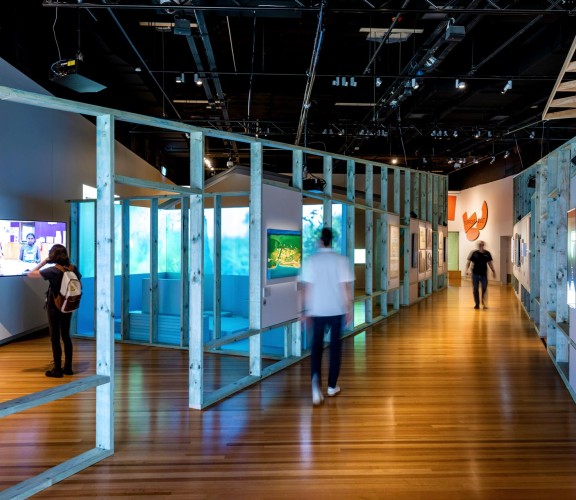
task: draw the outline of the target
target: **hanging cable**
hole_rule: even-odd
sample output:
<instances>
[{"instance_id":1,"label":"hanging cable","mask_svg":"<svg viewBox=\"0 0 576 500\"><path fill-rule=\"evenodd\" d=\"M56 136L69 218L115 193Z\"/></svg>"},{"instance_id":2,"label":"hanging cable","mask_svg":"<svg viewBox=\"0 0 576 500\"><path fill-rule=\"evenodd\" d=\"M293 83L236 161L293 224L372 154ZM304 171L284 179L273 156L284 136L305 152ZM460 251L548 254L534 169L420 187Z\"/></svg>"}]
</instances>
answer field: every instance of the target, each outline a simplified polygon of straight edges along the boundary
<instances>
[{"instance_id":1,"label":"hanging cable","mask_svg":"<svg viewBox=\"0 0 576 500\"><path fill-rule=\"evenodd\" d=\"M226 17L228 30L232 57L233 63L234 71L237 72L234 49L232 38L229 16Z\"/></svg>"}]
</instances>

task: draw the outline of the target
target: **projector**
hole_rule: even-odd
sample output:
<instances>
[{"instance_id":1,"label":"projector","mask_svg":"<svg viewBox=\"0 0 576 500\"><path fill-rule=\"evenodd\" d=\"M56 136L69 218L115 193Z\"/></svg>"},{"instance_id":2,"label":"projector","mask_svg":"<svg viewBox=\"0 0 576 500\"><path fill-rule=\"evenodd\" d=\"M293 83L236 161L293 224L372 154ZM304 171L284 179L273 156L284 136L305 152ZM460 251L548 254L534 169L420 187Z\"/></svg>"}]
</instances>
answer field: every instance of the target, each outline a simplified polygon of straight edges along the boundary
<instances>
[{"instance_id":1,"label":"projector","mask_svg":"<svg viewBox=\"0 0 576 500\"><path fill-rule=\"evenodd\" d=\"M78 74L78 61L75 59L69 59L67 60L61 60L52 64L51 69L53 75L51 79L53 82L80 93L89 93L98 92L106 88L105 86Z\"/></svg>"},{"instance_id":2,"label":"projector","mask_svg":"<svg viewBox=\"0 0 576 500\"><path fill-rule=\"evenodd\" d=\"M465 26L460 26L452 25L447 28L445 35L445 40L453 42L461 41L465 36Z\"/></svg>"}]
</instances>

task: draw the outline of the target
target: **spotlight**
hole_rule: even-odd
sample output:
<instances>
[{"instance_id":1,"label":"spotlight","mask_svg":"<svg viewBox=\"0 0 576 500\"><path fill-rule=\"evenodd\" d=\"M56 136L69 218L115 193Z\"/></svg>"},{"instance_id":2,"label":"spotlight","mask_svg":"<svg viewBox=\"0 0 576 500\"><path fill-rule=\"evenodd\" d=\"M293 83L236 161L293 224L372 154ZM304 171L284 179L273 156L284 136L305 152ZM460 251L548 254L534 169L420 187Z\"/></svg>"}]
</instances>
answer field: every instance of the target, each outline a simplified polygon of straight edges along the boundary
<instances>
[{"instance_id":1,"label":"spotlight","mask_svg":"<svg viewBox=\"0 0 576 500\"><path fill-rule=\"evenodd\" d=\"M504 157L505 159L509 157L510 156L510 152L508 151L506 151L504 155Z\"/></svg>"},{"instance_id":2,"label":"spotlight","mask_svg":"<svg viewBox=\"0 0 576 500\"><path fill-rule=\"evenodd\" d=\"M454 138L457 138L458 136L458 131L456 130L454 130L453 135Z\"/></svg>"},{"instance_id":3,"label":"spotlight","mask_svg":"<svg viewBox=\"0 0 576 500\"><path fill-rule=\"evenodd\" d=\"M450 158L447 163L449 164L453 164L454 163L454 159L452 158Z\"/></svg>"},{"instance_id":4,"label":"spotlight","mask_svg":"<svg viewBox=\"0 0 576 500\"><path fill-rule=\"evenodd\" d=\"M492 156L491 159L490 163L491 165L494 164L496 160L495 156Z\"/></svg>"},{"instance_id":5,"label":"spotlight","mask_svg":"<svg viewBox=\"0 0 576 500\"><path fill-rule=\"evenodd\" d=\"M462 166L460 162L454 162L454 168L457 169L461 168L461 166Z\"/></svg>"},{"instance_id":6,"label":"spotlight","mask_svg":"<svg viewBox=\"0 0 576 500\"><path fill-rule=\"evenodd\" d=\"M433 130L431 133L431 137L436 137L437 134L436 131L437 130Z\"/></svg>"},{"instance_id":7,"label":"spotlight","mask_svg":"<svg viewBox=\"0 0 576 500\"><path fill-rule=\"evenodd\" d=\"M344 75L341 79L341 85L345 87L347 87L349 84L345 76Z\"/></svg>"},{"instance_id":8,"label":"spotlight","mask_svg":"<svg viewBox=\"0 0 576 500\"><path fill-rule=\"evenodd\" d=\"M357 81L356 83L355 77L351 77L350 80L350 86L352 87L356 87L357 85Z\"/></svg>"},{"instance_id":9,"label":"spotlight","mask_svg":"<svg viewBox=\"0 0 576 500\"><path fill-rule=\"evenodd\" d=\"M333 81L332 80L332 85L335 86L339 86L340 84L340 77L338 76L337 75Z\"/></svg>"},{"instance_id":10,"label":"spotlight","mask_svg":"<svg viewBox=\"0 0 576 500\"><path fill-rule=\"evenodd\" d=\"M535 137L535 132L533 131L532 130L529 134L530 139L534 139Z\"/></svg>"},{"instance_id":11,"label":"spotlight","mask_svg":"<svg viewBox=\"0 0 576 500\"><path fill-rule=\"evenodd\" d=\"M458 80L460 79L456 79L455 82L455 88L459 89L463 89L466 88L466 83L463 81Z\"/></svg>"},{"instance_id":12,"label":"spotlight","mask_svg":"<svg viewBox=\"0 0 576 500\"><path fill-rule=\"evenodd\" d=\"M448 131L446 130L444 130L443 135L444 137L448 137Z\"/></svg>"},{"instance_id":13,"label":"spotlight","mask_svg":"<svg viewBox=\"0 0 576 500\"><path fill-rule=\"evenodd\" d=\"M474 132L474 137L476 138L480 138L481 133L480 132L479 130L476 130L475 134Z\"/></svg>"},{"instance_id":14,"label":"spotlight","mask_svg":"<svg viewBox=\"0 0 576 500\"><path fill-rule=\"evenodd\" d=\"M473 157L473 160L472 160L474 164L478 164L478 159L475 157Z\"/></svg>"},{"instance_id":15,"label":"spotlight","mask_svg":"<svg viewBox=\"0 0 576 500\"><path fill-rule=\"evenodd\" d=\"M491 131L488 131L487 133L487 137L489 138L493 137L491 136L493 135Z\"/></svg>"},{"instance_id":16,"label":"spotlight","mask_svg":"<svg viewBox=\"0 0 576 500\"><path fill-rule=\"evenodd\" d=\"M166 176L167 172L167 170L166 166L162 165L160 168L161 175Z\"/></svg>"},{"instance_id":17,"label":"spotlight","mask_svg":"<svg viewBox=\"0 0 576 500\"><path fill-rule=\"evenodd\" d=\"M195 73L194 76L194 81L198 86L202 85L203 82L198 73Z\"/></svg>"},{"instance_id":18,"label":"spotlight","mask_svg":"<svg viewBox=\"0 0 576 500\"><path fill-rule=\"evenodd\" d=\"M398 161L397 158L396 159L395 157L391 159L391 163L393 164L397 164Z\"/></svg>"},{"instance_id":19,"label":"spotlight","mask_svg":"<svg viewBox=\"0 0 576 500\"><path fill-rule=\"evenodd\" d=\"M413 89L417 89L419 88L419 84L416 78L412 78L411 84Z\"/></svg>"},{"instance_id":20,"label":"spotlight","mask_svg":"<svg viewBox=\"0 0 576 500\"><path fill-rule=\"evenodd\" d=\"M512 80L508 80L506 84L501 92L503 94L505 94L507 91L512 89Z\"/></svg>"},{"instance_id":21,"label":"spotlight","mask_svg":"<svg viewBox=\"0 0 576 500\"><path fill-rule=\"evenodd\" d=\"M375 81L375 85L376 87L380 87L382 83L382 81L380 77L377 77Z\"/></svg>"},{"instance_id":22,"label":"spotlight","mask_svg":"<svg viewBox=\"0 0 576 500\"><path fill-rule=\"evenodd\" d=\"M180 83L185 83L185 74L182 72L181 74L176 76L175 81L177 83L182 84Z\"/></svg>"},{"instance_id":23,"label":"spotlight","mask_svg":"<svg viewBox=\"0 0 576 500\"><path fill-rule=\"evenodd\" d=\"M433 57L435 56L431 56L425 61L424 65L428 68L430 68L434 66L437 62L437 58Z\"/></svg>"},{"instance_id":24,"label":"spotlight","mask_svg":"<svg viewBox=\"0 0 576 500\"><path fill-rule=\"evenodd\" d=\"M227 168L230 168L234 166L234 162L233 161L232 156L229 156L229 157L226 164Z\"/></svg>"}]
</instances>

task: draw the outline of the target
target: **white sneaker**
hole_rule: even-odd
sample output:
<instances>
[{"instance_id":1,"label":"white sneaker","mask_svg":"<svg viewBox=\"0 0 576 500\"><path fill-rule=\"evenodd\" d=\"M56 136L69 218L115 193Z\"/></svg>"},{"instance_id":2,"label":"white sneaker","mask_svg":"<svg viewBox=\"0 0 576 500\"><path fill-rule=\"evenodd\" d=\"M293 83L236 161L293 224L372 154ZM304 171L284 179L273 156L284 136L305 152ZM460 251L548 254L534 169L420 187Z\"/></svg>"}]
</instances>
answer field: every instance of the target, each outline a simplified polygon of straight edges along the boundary
<instances>
[{"instance_id":1,"label":"white sneaker","mask_svg":"<svg viewBox=\"0 0 576 500\"><path fill-rule=\"evenodd\" d=\"M339 386L333 387L335 388L328 387L327 391L327 395L330 397L337 395L341 390Z\"/></svg>"},{"instance_id":2,"label":"white sneaker","mask_svg":"<svg viewBox=\"0 0 576 500\"><path fill-rule=\"evenodd\" d=\"M318 381L317 377L314 377L312 381L312 395L313 405L316 406L320 405L323 401L324 399L320 385Z\"/></svg>"}]
</instances>

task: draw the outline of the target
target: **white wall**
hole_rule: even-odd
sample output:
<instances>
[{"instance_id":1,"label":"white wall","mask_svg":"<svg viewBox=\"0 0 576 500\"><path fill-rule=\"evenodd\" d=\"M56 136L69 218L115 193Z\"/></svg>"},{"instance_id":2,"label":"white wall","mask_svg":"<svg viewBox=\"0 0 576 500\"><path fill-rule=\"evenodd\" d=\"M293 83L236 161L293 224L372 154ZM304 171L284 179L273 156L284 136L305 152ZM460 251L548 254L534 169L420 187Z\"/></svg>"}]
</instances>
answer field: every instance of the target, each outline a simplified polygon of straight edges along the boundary
<instances>
[{"instance_id":1,"label":"white wall","mask_svg":"<svg viewBox=\"0 0 576 500\"><path fill-rule=\"evenodd\" d=\"M486 248L492 255L496 272L496 280L500 281L499 271L501 259L508 258L507 254L500 255L500 236L512 236L513 226L513 176L507 178L478 186L455 193L449 193L457 197L456 203L455 220L448 223L448 231L454 231L459 232L459 269L464 276L468 256L477 246L478 240L486 241ZM486 227L480 231L478 239L470 242L466 237L462 215L466 212L468 216L475 212L481 218L482 205L485 200L488 206L488 217ZM488 279L493 280L491 272Z\"/></svg>"},{"instance_id":2,"label":"white wall","mask_svg":"<svg viewBox=\"0 0 576 500\"><path fill-rule=\"evenodd\" d=\"M96 186L95 175L96 129L90 121L80 115L32 107L1 100L0 108L0 219L29 220L69 220L69 207L65 200L82 199L82 184ZM33 280L23 277L0 277L0 342L11 337L44 327L47 323L43 305L44 293L47 287L43 280ZM116 174L169 183L158 171L126 148L116 143ZM0 85L47 95L47 92L0 58ZM117 186L117 194L124 195L144 194L150 191Z\"/></svg>"}]
</instances>

